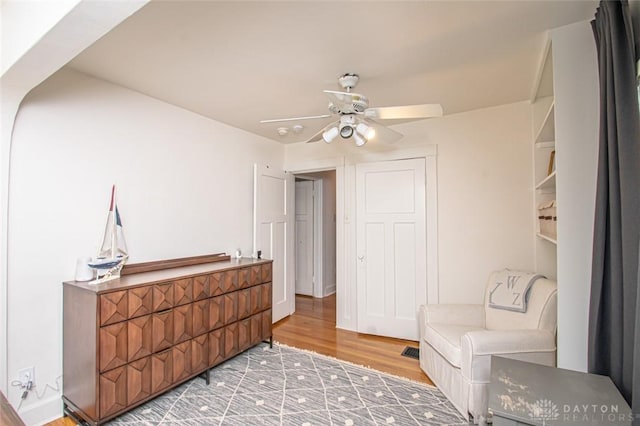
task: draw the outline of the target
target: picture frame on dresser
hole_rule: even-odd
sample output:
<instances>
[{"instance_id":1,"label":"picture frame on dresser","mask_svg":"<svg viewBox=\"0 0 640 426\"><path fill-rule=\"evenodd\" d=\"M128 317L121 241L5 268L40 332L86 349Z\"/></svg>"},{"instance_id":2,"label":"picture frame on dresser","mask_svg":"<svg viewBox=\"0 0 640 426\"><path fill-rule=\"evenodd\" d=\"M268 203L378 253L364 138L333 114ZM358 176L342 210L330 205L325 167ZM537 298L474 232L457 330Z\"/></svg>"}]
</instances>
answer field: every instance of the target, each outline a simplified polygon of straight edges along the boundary
<instances>
[{"instance_id":1,"label":"picture frame on dresser","mask_svg":"<svg viewBox=\"0 0 640 426\"><path fill-rule=\"evenodd\" d=\"M63 406L65 414L92 425L100 425L196 376L202 376L208 382L210 369L263 341L272 342L272 261L263 259L234 259L220 254L147 263L140 267L132 265L133 274L124 272L120 279L96 285L75 281L63 282Z\"/></svg>"}]
</instances>

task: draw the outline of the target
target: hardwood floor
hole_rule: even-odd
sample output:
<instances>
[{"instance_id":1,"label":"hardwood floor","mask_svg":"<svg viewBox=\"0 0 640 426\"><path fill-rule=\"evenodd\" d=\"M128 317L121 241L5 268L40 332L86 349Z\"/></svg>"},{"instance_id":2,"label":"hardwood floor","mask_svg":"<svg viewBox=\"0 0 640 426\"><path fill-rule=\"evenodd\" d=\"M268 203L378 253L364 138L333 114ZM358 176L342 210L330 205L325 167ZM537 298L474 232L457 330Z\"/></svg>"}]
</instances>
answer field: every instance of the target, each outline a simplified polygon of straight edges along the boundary
<instances>
[{"instance_id":1,"label":"hardwood floor","mask_svg":"<svg viewBox=\"0 0 640 426\"><path fill-rule=\"evenodd\" d=\"M429 384L433 384L429 378L420 369L418 360L402 356L401 353L406 346L419 347L417 342L370 335L344 330L336 329L336 301L335 294L322 299L318 299L304 296L296 296L296 310L295 314L282 320L275 324L273 332L274 340L287 345L316 352L360 365L367 366L380 371Z\"/></svg>"},{"instance_id":2,"label":"hardwood floor","mask_svg":"<svg viewBox=\"0 0 640 426\"><path fill-rule=\"evenodd\" d=\"M3 394L0 391L0 426L24 426L24 424L18 416Z\"/></svg>"},{"instance_id":3,"label":"hardwood floor","mask_svg":"<svg viewBox=\"0 0 640 426\"><path fill-rule=\"evenodd\" d=\"M418 360L402 356L401 353L406 346L418 347L418 342L363 334L344 330L336 329L336 299L335 294L322 299L318 299L304 296L296 296L296 313L274 324L273 335L275 341L297 348L309 350L360 365L366 366L384 372L429 384L433 384L429 378L420 369ZM67 418L62 418L48 424L46 426L74 426L74 422Z\"/></svg>"}]
</instances>

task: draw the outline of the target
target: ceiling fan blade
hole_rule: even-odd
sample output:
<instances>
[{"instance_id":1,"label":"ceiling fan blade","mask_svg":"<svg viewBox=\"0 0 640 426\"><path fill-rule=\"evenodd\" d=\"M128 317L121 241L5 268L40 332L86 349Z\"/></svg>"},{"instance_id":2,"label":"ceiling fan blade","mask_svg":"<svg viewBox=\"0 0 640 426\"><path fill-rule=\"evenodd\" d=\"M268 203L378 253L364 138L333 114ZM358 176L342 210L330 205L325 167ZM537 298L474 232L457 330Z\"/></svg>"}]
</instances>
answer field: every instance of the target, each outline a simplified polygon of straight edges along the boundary
<instances>
[{"instance_id":1,"label":"ceiling fan blade","mask_svg":"<svg viewBox=\"0 0 640 426\"><path fill-rule=\"evenodd\" d=\"M268 123L274 123L292 121L296 121L314 119L321 119L330 117L332 115L326 114L322 114L324 115L309 116L299 117L288 118L276 119L272 119L262 120L259 122L263 124Z\"/></svg>"},{"instance_id":2,"label":"ceiling fan blade","mask_svg":"<svg viewBox=\"0 0 640 426\"><path fill-rule=\"evenodd\" d=\"M375 130L375 136L371 139L374 141L379 141L388 144L392 144L396 142L401 139L404 135L383 125L372 120L363 119L364 122Z\"/></svg>"},{"instance_id":3,"label":"ceiling fan blade","mask_svg":"<svg viewBox=\"0 0 640 426\"><path fill-rule=\"evenodd\" d=\"M320 130L305 142L307 143L311 143L316 142L322 140L322 136L324 132L334 126L338 125L339 121L335 121Z\"/></svg>"},{"instance_id":4,"label":"ceiling fan blade","mask_svg":"<svg viewBox=\"0 0 640 426\"><path fill-rule=\"evenodd\" d=\"M337 108L337 112L342 113L360 113L365 109L368 104L368 99L366 96L352 92L344 92L329 90L322 91L326 94L332 104Z\"/></svg>"},{"instance_id":5,"label":"ceiling fan blade","mask_svg":"<svg viewBox=\"0 0 640 426\"><path fill-rule=\"evenodd\" d=\"M367 108L364 113L365 117L376 119L413 119L439 117L443 115L443 111L440 104L421 104L415 105L370 108Z\"/></svg>"}]
</instances>

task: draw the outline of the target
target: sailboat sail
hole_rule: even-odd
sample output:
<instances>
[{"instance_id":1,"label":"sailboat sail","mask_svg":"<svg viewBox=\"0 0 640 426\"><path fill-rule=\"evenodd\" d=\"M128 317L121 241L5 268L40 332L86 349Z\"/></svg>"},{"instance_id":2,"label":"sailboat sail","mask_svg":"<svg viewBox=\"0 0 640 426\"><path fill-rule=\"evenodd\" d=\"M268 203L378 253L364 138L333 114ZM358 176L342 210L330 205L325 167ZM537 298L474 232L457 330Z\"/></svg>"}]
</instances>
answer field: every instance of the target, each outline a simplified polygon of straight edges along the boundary
<instances>
[{"instance_id":1,"label":"sailboat sail","mask_svg":"<svg viewBox=\"0 0 640 426\"><path fill-rule=\"evenodd\" d=\"M122 224L117 205L115 205L115 185L112 189L111 202L102 243L98 256L108 258L120 255L121 256L128 255L123 232Z\"/></svg>"},{"instance_id":2,"label":"sailboat sail","mask_svg":"<svg viewBox=\"0 0 640 426\"><path fill-rule=\"evenodd\" d=\"M120 270L128 258L128 253L124 236L121 220L115 199L115 184L112 188L111 199L105 230L101 246L95 259L87 264L98 271L98 276L104 275L104 277L94 282L100 282L119 277Z\"/></svg>"}]
</instances>

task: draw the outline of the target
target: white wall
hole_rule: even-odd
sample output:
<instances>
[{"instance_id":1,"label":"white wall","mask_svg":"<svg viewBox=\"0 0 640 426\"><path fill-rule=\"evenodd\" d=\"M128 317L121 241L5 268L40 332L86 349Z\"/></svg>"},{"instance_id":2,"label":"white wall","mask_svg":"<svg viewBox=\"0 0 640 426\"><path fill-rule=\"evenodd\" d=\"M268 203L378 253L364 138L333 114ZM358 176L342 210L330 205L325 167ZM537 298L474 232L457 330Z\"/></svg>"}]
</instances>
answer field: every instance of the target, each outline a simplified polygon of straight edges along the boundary
<instances>
[{"instance_id":1,"label":"white wall","mask_svg":"<svg viewBox=\"0 0 640 426\"><path fill-rule=\"evenodd\" d=\"M283 146L277 143L233 128L129 90L64 69L46 81L25 99L16 119L11 159L9 222L8 311L8 369L10 378L15 377L19 368L36 366L37 389L42 393L46 384L54 384L62 369L61 346L61 281L73 279L76 257L94 254L100 241L108 208L110 185L118 185L118 204L132 262L162 259L226 251L230 253L237 248L249 253L252 248L252 163L257 162L282 168ZM40 402L31 394L18 413L30 424L61 416L60 395L49 390ZM19 389L10 387L8 397L15 407L19 400Z\"/></svg>"},{"instance_id":2,"label":"white wall","mask_svg":"<svg viewBox=\"0 0 640 426\"><path fill-rule=\"evenodd\" d=\"M556 192L557 196L558 234L557 260L558 270L558 367L587 372L588 314L589 310L597 165L599 121L599 93L596 48L590 23L585 21L556 29L551 32L554 74L555 120L557 177Z\"/></svg>"},{"instance_id":3,"label":"white wall","mask_svg":"<svg viewBox=\"0 0 640 426\"><path fill-rule=\"evenodd\" d=\"M1 48L0 107L1 122L0 127L0 391L6 393L8 388L7 359L7 310L8 219L9 159L14 121L21 102L28 92L58 70L81 51L144 5L149 0L132 0L125 2L98 2L86 0L15 1L10 0L0 2Z\"/></svg>"},{"instance_id":4,"label":"white wall","mask_svg":"<svg viewBox=\"0 0 640 426\"><path fill-rule=\"evenodd\" d=\"M405 135L405 140L400 142L408 145L423 142L438 144L438 242L440 303L482 303L484 295L484 288L490 272L504 267L529 270L534 269L532 230L531 145L531 126L530 105L526 102L512 104L396 126L397 130Z\"/></svg>"},{"instance_id":5,"label":"white wall","mask_svg":"<svg viewBox=\"0 0 640 426\"><path fill-rule=\"evenodd\" d=\"M531 127L530 104L523 102L394 126L406 137L393 146L367 145L366 149L376 161L397 157L399 151L411 152L416 148L437 146L438 240L439 298L441 303L482 303L486 280L490 271L504 267L533 269L533 228L531 174ZM285 150L285 167L310 168L356 161L359 150L349 143L339 140L329 145L323 143L286 145ZM339 218L348 226L352 194L350 188L339 187L350 180L347 175L342 181L338 175L338 194L344 194L345 218ZM345 285L355 287L355 279L346 272L347 281ZM356 301L352 299L350 311L355 312ZM349 315L339 310L338 315ZM347 268L350 260L346 258Z\"/></svg>"}]
</instances>

